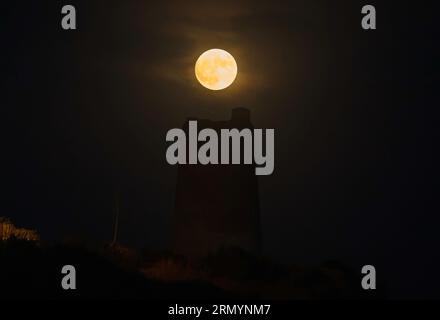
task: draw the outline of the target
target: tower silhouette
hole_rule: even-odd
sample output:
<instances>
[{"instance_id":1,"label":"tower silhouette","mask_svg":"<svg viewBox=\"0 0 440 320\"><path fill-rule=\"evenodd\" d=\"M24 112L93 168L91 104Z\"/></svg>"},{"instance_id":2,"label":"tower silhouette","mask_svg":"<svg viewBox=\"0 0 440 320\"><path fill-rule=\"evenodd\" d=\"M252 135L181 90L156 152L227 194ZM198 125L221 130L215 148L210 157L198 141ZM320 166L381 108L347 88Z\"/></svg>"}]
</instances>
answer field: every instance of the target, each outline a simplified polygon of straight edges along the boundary
<instances>
[{"instance_id":1,"label":"tower silhouette","mask_svg":"<svg viewBox=\"0 0 440 320\"><path fill-rule=\"evenodd\" d=\"M197 256L209 254L223 247L237 247L253 253L259 253L261 249L260 211L257 176L255 174L255 165L240 164L214 165L187 164L178 166L175 206L172 228L172 245L175 252L190 256ZM219 135L221 129L230 129L235 128L240 130L246 128L253 130L253 126L250 121L250 111L243 108L232 109L232 115L230 121L214 121L202 119L187 119L183 127L188 136L188 121L197 120L198 129L210 128L216 130ZM243 147L240 154L243 160Z\"/></svg>"}]
</instances>

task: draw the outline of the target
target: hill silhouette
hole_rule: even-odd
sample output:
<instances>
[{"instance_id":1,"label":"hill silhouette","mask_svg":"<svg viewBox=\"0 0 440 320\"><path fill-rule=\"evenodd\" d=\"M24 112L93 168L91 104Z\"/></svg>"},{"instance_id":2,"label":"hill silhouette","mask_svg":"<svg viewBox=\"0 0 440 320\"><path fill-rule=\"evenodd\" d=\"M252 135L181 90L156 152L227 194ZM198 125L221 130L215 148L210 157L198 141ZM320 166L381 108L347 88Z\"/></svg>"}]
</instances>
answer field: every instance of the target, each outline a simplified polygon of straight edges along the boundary
<instances>
[{"instance_id":1,"label":"hill silhouette","mask_svg":"<svg viewBox=\"0 0 440 320\"><path fill-rule=\"evenodd\" d=\"M105 247L94 251L77 246L63 245L40 245L36 243L18 240L0 241L0 298L14 299L21 298L56 299L112 298L135 299L173 299L182 300L193 299L200 300L213 299L218 300L238 298L245 299L255 298L266 299L344 299L351 298L360 299L381 298L385 297L384 291L367 292L360 290L360 276L335 261L311 268L279 265L265 258L253 255L238 248L222 248L217 252L196 260L166 252L156 253L146 251L142 253L126 248ZM77 290L63 290L61 286L61 268L67 264L75 266L77 274Z\"/></svg>"}]
</instances>

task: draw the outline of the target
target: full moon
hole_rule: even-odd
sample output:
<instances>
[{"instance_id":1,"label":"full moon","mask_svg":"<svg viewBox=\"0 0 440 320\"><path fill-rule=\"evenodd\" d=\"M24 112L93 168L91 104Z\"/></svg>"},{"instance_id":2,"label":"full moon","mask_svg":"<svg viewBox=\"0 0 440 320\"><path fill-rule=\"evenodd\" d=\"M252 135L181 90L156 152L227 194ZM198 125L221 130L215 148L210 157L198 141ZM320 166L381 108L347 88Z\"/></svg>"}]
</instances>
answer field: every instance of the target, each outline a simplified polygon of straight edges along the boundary
<instances>
[{"instance_id":1,"label":"full moon","mask_svg":"<svg viewBox=\"0 0 440 320\"><path fill-rule=\"evenodd\" d=\"M232 84L236 77L238 68L234 57L226 51L221 49L211 49L202 53L197 60L195 66L195 75L200 84L211 90L221 90L226 88Z\"/></svg>"}]
</instances>

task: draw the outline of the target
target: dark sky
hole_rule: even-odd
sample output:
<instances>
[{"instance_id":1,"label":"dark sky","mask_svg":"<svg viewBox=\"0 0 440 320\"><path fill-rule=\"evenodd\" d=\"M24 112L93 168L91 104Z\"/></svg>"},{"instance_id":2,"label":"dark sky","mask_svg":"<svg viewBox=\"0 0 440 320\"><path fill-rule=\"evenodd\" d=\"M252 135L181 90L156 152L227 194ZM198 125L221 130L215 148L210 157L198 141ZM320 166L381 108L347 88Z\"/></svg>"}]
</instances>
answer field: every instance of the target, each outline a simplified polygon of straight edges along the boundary
<instances>
[{"instance_id":1,"label":"dark sky","mask_svg":"<svg viewBox=\"0 0 440 320\"><path fill-rule=\"evenodd\" d=\"M366 1L343 1L306 0L286 2L226 1L67 1L12 1L2 5L0 24L2 73L1 86L2 162L0 216L8 216L18 225L37 229L45 240L57 240L74 237L103 242L111 240L113 191L118 185L122 196L121 242L139 247L166 248L173 205L177 168L167 165L165 135L169 129L181 126L187 117L228 119L232 108L241 106L249 109L256 128L275 128L275 170L273 175L259 177L265 254L285 263L313 264L334 258L360 269L363 264L373 264L389 284L393 296L437 296L438 274L438 167L434 152L437 147L438 102L431 96L436 78L431 62L434 57L433 12L424 0L410 6L404 1L370 1L378 11L378 30L366 32L360 28L361 10ZM238 62L239 74L232 87L220 92L208 91L198 84L193 74L194 61L204 50L219 47L230 52ZM78 16L78 31L61 30L61 6L74 3Z\"/></svg>"}]
</instances>

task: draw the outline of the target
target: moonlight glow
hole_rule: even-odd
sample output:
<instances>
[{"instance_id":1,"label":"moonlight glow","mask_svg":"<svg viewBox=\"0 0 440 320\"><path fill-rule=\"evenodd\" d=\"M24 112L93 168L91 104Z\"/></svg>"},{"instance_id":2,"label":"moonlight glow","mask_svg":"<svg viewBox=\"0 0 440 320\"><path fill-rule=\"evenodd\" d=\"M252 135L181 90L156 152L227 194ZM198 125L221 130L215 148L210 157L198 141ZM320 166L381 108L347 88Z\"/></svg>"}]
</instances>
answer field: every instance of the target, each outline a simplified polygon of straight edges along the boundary
<instances>
[{"instance_id":1,"label":"moonlight glow","mask_svg":"<svg viewBox=\"0 0 440 320\"><path fill-rule=\"evenodd\" d=\"M237 65L234 57L225 50L217 49L212 49L203 53L198 59L195 65L195 75L199 82L205 87L211 90L221 90L226 88L232 84L236 77L237 73Z\"/></svg>"}]
</instances>

